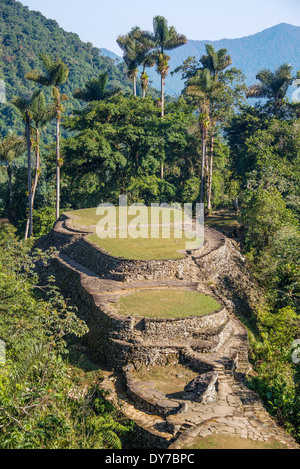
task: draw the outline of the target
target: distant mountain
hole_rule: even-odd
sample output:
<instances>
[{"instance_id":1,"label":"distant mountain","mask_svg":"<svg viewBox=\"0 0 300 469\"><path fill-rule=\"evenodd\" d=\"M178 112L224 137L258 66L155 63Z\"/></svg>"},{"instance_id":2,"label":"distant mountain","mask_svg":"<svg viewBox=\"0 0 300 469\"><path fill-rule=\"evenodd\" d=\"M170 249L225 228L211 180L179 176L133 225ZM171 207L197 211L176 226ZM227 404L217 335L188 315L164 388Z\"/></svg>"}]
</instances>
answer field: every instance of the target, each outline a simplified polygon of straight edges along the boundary
<instances>
[{"instance_id":1,"label":"distant mountain","mask_svg":"<svg viewBox=\"0 0 300 469\"><path fill-rule=\"evenodd\" d=\"M116 61L121 62L123 61L122 57L119 56L113 52L105 48L101 48L101 55L104 56L108 57L113 60L118 60Z\"/></svg>"},{"instance_id":2,"label":"distant mountain","mask_svg":"<svg viewBox=\"0 0 300 469\"><path fill-rule=\"evenodd\" d=\"M205 52L205 44L210 43L217 49L226 48L231 56L233 62L233 66L242 70L246 77L246 82L248 86L256 81L255 77L261 69L266 68L272 70L284 63L290 63L294 68L295 74L300 68L300 27L282 23L253 35L236 39L223 39L215 41L205 40L189 40L187 44L177 49L168 52L171 58L170 65L170 72L176 69L188 56L195 56L198 60ZM170 73L166 80L166 92L174 96L179 95L183 87L180 73L171 77ZM154 87L159 88L160 84L159 77L154 68L147 71Z\"/></svg>"}]
</instances>

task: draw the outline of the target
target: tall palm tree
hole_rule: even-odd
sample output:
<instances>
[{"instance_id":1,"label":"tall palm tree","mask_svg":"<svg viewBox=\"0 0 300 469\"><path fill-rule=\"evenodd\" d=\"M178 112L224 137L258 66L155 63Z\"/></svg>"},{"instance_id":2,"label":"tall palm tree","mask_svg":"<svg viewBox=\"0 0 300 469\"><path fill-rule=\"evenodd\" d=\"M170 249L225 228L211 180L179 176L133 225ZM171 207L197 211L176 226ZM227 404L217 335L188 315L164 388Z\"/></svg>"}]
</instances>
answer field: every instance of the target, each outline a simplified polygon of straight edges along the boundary
<instances>
[{"instance_id":1,"label":"tall palm tree","mask_svg":"<svg viewBox=\"0 0 300 469\"><path fill-rule=\"evenodd\" d=\"M133 93L136 98L137 94L136 85L136 80L138 73L138 45L137 32L140 28L134 26L128 34L124 35L119 35L117 39L117 43L123 52L123 58L128 68L128 75L133 81Z\"/></svg>"},{"instance_id":2,"label":"tall palm tree","mask_svg":"<svg viewBox=\"0 0 300 469\"><path fill-rule=\"evenodd\" d=\"M36 191L41 172L40 141L40 131L42 127L55 118L56 114L56 110L54 105L47 105L45 95L42 90L38 90L33 93L30 104L30 109L32 126L32 130L33 136L32 140L35 153L35 174L34 181L32 187L32 196L31 200L32 206L32 212L34 208L34 203Z\"/></svg>"},{"instance_id":3,"label":"tall palm tree","mask_svg":"<svg viewBox=\"0 0 300 469\"><path fill-rule=\"evenodd\" d=\"M106 89L109 78L109 74L106 72L99 74L98 78L94 78L87 83L83 89L79 89L74 92L74 97L78 99L86 102L99 101L111 98L121 93L122 89L120 87L109 90Z\"/></svg>"},{"instance_id":4,"label":"tall palm tree","mask_svg":"<svg viewBox=\"0 0 300 469\"><path fill-rule=\"evenodd\" d=\"M201 57L200 61L204 69L209 70L215 82L218 82L221 71L222 72L232 64L231 56L227 53L227 49L223 48L216 51L212 44L206 44L206 54ZM213 109L211 109L211 121L210 144L210 156L209 161L207 164L207 208L208 212L212 212L212 191L213 169L214 141L215 133L214 128L216 124L216 117L214 114ZM214 107L214 103L212 99L212 108ZM218 87L215 86L215 91Z\"/></svg>"},{"instance_id":5,"label":"tall palm tree","mask_svg":"<svg viewBox=\"0 0 300 469\"><path fill-rule=\"evenodd\" d=\"M232 61L231 56L227 54L228 50L224 48L216 51L212 44L206 44L206 55L203 55L200 60L202 66L210 71L216 81L218 78L220 73L231 65Z\"/></svg>"},{"instance_id":6,"label":"tall palm tree","mask_svg":"<svg viewBox=\"0 0 300 469\"><path fill-rule=\"evenodd\" d=\"M154 42L156 49L155 54L156 58L157 70L161 77L161 116L163 119L165 112L165 80L169 70L169 63L170 57L164 52L167 50L172 50L186 44L188 40L185 35L177 33L177 32L174 26L169 27L166 18L158 15L153 18L153 33L148 33L148 37ZM164 179L164 165L161 161L161 179Z\"/></svg>"},{"instance_id":7,"label":"tall palm tree","mask_svg":"<svg viewBox=\"0 0 300 469\"><path fill-rule=\"evenodd\" d=\"M32 173L31 156L31 152L32 142L30 136L31 118L30 107L31 101L21 97L17 97L12 100L12 104L22 113L25 124L25 131L27 151L27 163L28 185L28 215L25 233L25 240L29 237L31 237L33 232L32 194Z\"/></svg>"},{"instance_id":8,"label":"tall palm tree","mask_svg":"<svg viewBox=\"0 0 300 469\"><path fill-rule=\"evenodd\" d=\"M142 68L141 78L143 98L145 97L148 85L148 76L146 73L146 67L152 67L155 65L156 57L152 52L155 47L155 42L147 32L142 30L138 27L135 27L126 35L118 37L117 42L119 46L123 51L123 57L129 69L129 75L134 81L134 94L136 97L136 79L138 72L138 66L142 64L143 70Z\"/></svg>"},{"instance_id":9,"label":"tall palm tree","mask_svg":"<svg viewBox=\"0 0 300 469\"><path fill-rule=\"evenodd\" d=\"M221 83L215 81L213 76L207 68L198 70L198 72L188 80L185 92L187 95L193 97L197 105L199 117L199 124L201 136L201 178L200 199L200 203L204 202L205 171L207 164L207 141L212 124L211 111L211 102L221 89L222 85Z\"/></svg>"},{"instance_id":10,"label":"tall palm tree","mask_svg":"<svg viewBox=\"0 0 300 469\"><path fill-rule=\"evenodd\" d=\"M285 97L289 87L292 83L293 79L292 72L293 67L288 64L283 64L274 72L267 69L263 69L257 74L256 78L261 83L254 84L249 87L246 93L246 98L265 98L273 102L273 109L274 115L278 115L278 113L282 105L284 97Z\"/></svg>"},{"instance_id":11,"label":"tall palm tree","mask_svg":"<svg viewBox=\"0 0 300 469\"><path fill-rule=\"evenodd\" d=\"M35 195L38 182L40 175L40 127L51 121L56 115L56 108L52 105L47 105L46 102L45 96L42 90L36 90L29 99L19 97L12 99L12 104L22 113L26 126L27 157L28 175L28 195L29 199L28 204L29 209L25 235L25 239L32 236L33 232L33 212ZM35 153L35 175L34 182L32 185L32 172L31 153L32 147L34 147Z\"/></svg>"},{"instance_id":12,"label":"tall palm tree","mask_svg":"<svg viewBox=\"0 0 300 469\"><path fill-rule=\"evenodd\" d=\"M13 216L12 215L13 199L12 182L13 164L15 160L25 152L26 148L26 143L24 137L19 136L14 133L11 133L7 136L6 136L0 144L0 161L6 166L8 178L9 186L9 217Z\"/></svg>"},{"instance_id":13,"label":"tall palm tree","mask_svg":"<svg viewBox=\"0 0 300 469\"><path fill-rule=\"evenodd\" d=\"M187 39L185 35L177 33L177 32L174 26L168 27L168 23L166 19L162 16L155 16L153 20L153 26L154 32L149 34L149 38L153 40L156 48L157 68L158 73L161 75L161 112L162 118L164 115L164 95L165 79L167 75L169 68L168 64L170 59L165 53L166 50L171 50L179 47L187 43Z\"/></svg>"},{"instance_id":14,"label":"tall palm tree","mask_svg":"<svg viewBox=\"0 0 300 469\"><path fill-rule=\"evenodd\" d=\"M62 161L60 155L60 126L62 114L64 112L64 108L61 102L68 100L68 98L65 94L61 94L61 86L67 81L69 74L69 67L59 59L55 60L47 54L42 54L40 57L44 67L44 72L42 72L35 70L26 74L26 78L33 81L42 86L52 87L52 95L54 102L56 114L56 189L56 219L59 219L60 205L60 169L62 165Z\"/></svg>"},{"instance_id":15,"label":"tall palm tree","mask_svg":"<svg viewBox=\"0 0 300 469\"><path fill-rule=\"evenodd\" d=\"M155 44L154 40L150 37L148 32L144 31L139 28L135 28L134 32L134 36L137 42L136 47L136 54L137 52L136 60L137 64L142 66L141 78L142 90L142 94L143 98L145 98L148 86L149 77L146 72L146 68L150 68L154 66L156 62L156 55L154 52Z\"/></svg>"}]
</instances>

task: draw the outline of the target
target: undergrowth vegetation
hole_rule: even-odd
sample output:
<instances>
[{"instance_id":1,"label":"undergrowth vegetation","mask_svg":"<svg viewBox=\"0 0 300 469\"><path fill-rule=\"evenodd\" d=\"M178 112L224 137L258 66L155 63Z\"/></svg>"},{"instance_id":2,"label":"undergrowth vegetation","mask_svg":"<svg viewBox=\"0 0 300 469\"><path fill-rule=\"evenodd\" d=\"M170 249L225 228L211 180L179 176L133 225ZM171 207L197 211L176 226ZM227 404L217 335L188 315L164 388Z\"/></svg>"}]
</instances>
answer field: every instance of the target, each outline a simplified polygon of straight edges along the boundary
<instances>
[{"instance_id":1,"label":"undergrowth vegetation","mask_svg":"<svg viewBox=\"0 0 300 469\"><path fill-rule=\"evenodd\" d=\"M132 427L112 406L99 386L103 378L101 370L90 364L81 367L82 357L76 339L87 333L87 326L76 315L76 311L66 303L50 277L48 285L39 285L33 269L33 262L39 260L46 263L52 253L42 254L36 250L34 256L30 255L30 244L19 241L15 236L13 226L3 222L0 226L0 337L5 346L5 359L0 365L0 447L4 449L98 449L121 448L123 439Z\"/></svg>"}]
</instances>

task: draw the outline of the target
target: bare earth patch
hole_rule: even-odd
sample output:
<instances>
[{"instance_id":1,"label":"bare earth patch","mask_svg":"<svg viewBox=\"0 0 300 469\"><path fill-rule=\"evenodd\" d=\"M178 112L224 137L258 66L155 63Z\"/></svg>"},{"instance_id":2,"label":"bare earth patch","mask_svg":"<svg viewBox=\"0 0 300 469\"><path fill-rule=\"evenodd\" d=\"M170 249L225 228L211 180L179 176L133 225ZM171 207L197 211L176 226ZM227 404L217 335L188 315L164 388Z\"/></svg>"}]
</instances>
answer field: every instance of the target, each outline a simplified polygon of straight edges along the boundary
<instances>
[{"instance_id":1,"label":"bare earth patch","mask_svg":"<svg viewBox=\"0 0 300 469\"><path fill-rule=\"evenodd\" d=\"M141 381L153 381L156 389L164 393L171 398L180 398L182 393L184 392L184 388L188 383L199 375L199 374L184 366L179 364L165 367L159 366L144 367L137 371L132 372L132 377Z\"/></svg>"}]
</instances>

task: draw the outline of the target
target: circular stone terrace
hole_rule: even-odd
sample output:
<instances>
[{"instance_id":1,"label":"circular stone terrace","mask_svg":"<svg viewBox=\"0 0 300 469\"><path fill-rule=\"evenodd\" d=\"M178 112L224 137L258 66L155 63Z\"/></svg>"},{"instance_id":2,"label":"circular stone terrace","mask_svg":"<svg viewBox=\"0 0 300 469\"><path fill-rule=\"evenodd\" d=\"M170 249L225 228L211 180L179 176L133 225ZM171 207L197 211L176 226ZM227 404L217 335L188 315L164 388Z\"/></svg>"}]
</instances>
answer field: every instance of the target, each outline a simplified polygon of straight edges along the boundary
<instances>
[{"instance_id":1,"label":"circular stone terrace","mask_svg":"<svg viewBox=\"0 0 300 469\"><path fill-rule=\"evenodd\" d=\"M224 236L214 230L209 232L208 240L194 239L199 248L187 249L192 236L177 236L178 223L171 219L169 225L173 230L168 238L163 235L163 230L157 238L123 238L124 228L117 211L117 224L111 229L115 236L102 239L97 232L98 216L95 208L63 214L44 243L45 248L53 246L58 249L52 268L57 281L65 295L71 297L90 330L86 342L90 352L99 363L104 361L111 371L103 382L103 388L112 390L110 398L117 406L121 403L122 411L147 431L154 448L157 444L172 449L180 449L202 444L207 436L222 435L237 439L241 438L266 444L270 441L283 442L289 447L294 447L294 442L279 429L265 412L258 397L236 378L236 373L247 373L249 369L247 331L222 302L202 280L194 256L204 257L224 246ZM207 402L192 399L185 393L186 385L204 375L212 378L208 385L213 391ZM120 376L125 385L125 395L119 392L115 382ZM149 232L152 224L142 223L140 218L140 227ZM164 223L158 223L155 227L164 228Z\"/></svg>"}]
</instances>

